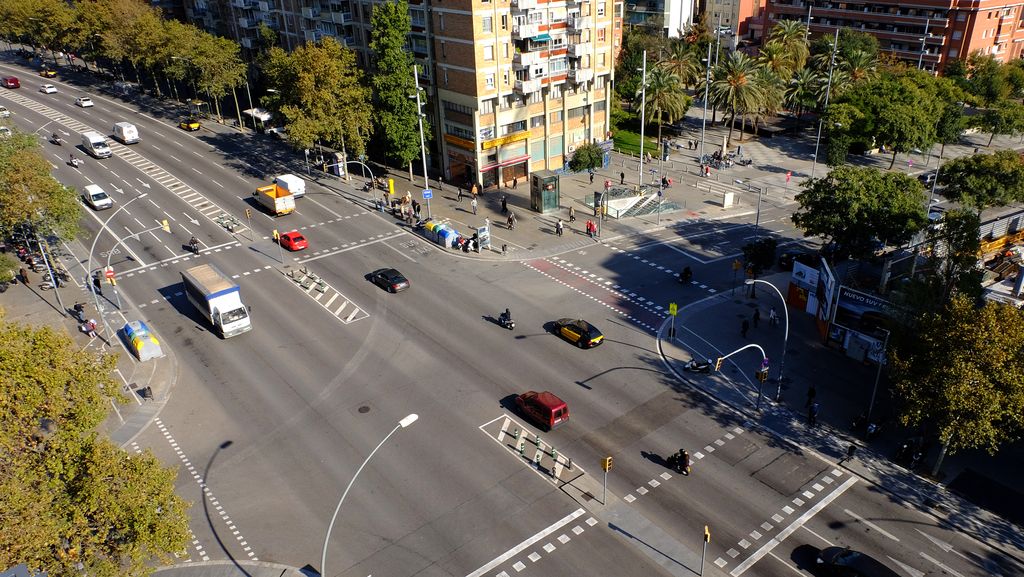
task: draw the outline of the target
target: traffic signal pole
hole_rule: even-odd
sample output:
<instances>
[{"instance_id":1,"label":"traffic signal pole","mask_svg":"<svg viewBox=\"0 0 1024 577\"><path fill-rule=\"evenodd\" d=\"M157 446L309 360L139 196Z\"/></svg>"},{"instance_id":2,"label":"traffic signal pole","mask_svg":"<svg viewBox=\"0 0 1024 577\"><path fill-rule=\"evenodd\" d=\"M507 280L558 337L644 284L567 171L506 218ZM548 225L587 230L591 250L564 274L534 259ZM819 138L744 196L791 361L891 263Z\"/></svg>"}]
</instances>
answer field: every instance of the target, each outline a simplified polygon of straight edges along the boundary
<instances>
[{"instance_id":1,"label":"traffic signal pole","mask_svg":"<svg viewBox=\"0 0 1024 577\"><path fill-rule=\"evenodd\" d=\"M756 408L759 412L763 395L763 383L762 374L767 375L767 368L768 358L763 348L756 344L751 343L733 351L717 359L715 366L715 371L720 371L724 360L738 353L747 349L754 348L758 350L762 356L762 361L757 372L759 384L758 389L758 395L756 403Z\"/></svg>"}]
</instances>

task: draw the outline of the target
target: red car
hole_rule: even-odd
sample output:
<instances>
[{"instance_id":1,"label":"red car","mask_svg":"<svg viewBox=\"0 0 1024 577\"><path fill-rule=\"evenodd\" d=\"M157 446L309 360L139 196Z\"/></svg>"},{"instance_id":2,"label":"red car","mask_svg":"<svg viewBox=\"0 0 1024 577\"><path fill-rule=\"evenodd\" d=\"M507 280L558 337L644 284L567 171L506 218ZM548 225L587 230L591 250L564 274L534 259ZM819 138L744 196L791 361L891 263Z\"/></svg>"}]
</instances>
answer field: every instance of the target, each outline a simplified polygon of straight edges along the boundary
<instances>
[{"instance_id":1,"label":"red car","mask_svg":"<svg viewBox=\"0 0 1024 577\"><path fill-rule=\"evenodd\" d=\"M308 241L302 234L297 231L292 231L280 234L279 239L281 246L291 251L298 251L308 248Z\"/></svg>"},{"instance_id":2,"label":"red car","mask_svg":"<svg viewBox=\"0 0 1024 577\"><path fill-rule=\"evenodd\" d=\"M0 84L7 88L12 89L20 87L20 82L18 78L13 76L7 76L0 79Z\"/></svg>"}]
</instances>

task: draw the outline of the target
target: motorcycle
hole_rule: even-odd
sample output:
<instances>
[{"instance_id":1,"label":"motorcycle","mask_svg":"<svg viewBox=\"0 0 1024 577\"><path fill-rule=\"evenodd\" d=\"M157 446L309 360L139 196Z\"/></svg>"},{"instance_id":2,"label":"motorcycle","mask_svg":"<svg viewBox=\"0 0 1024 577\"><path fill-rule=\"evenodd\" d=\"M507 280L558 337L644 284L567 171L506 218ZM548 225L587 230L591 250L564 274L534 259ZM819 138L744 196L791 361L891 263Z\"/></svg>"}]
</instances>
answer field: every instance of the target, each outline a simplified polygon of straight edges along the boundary
<instances>
[{"instance_id":1,"label":"motorcycle","mask_svg":"<svg viewBox=\"0 0 1024 577\"><path fill-rule=\"evenodd\" d=\"M700 373L706 374L711 372L712 365L711 361L699 361L692 359L684 365L684 369L689 372Z\"/></svg>"},{"instance_id":2,"label":"motorcycle","mask_svg":"<svg viewBox=\"0 0 1024 577\"><path fill-rule=\"evenodd\" d=\"M678 473L689 475L691 470L689 454L684 450L680 450L680 451L669 456L666 461L669 468Z\"/></svg>"},{"instance_id":3,"label":"motorcycle","mask_svg":"<svg viewBox=\"0 0 1024 577\"><path fill-rule=\"evenodd\" d=\"M195 239L191 239L189 245L190 249L195 255L199 255L200 253L200 249L198 241Z\"/></svg>"},{"instance_id":4,"label":"motorcycle","mask_svg":"<svg viewBox=\"0 0 1024 577\"><path fill-rule=\"evenodd\" d=\"M515 326L514 320L509 316L505 315L505 313L501 313L498 318L499 325L500 325L504 328L511 330L514 330Z\"/></svg>"},{"instance_id":5,"label":"motorcycle","mask_svg":"<svg viewBox=\"0 0 1024 577\"><path fill-rule=\"evenodd\" d=\"M72 157L70 158L69 159L68 164L74 168L78 168L82 165L83 161L80 159L76 157Z\"/></svg>"},{"instance_id":6,"label":"motorcycle","mask_svg":"<svg viewBox=\"0 0 1024 577\"><path fill-rule=\"evenodd\" d=\"M62 144L62 140L59 135L55 134L53 134L52 136L51 134L50 142L56 145L61 146Z\"/></svg>"}]
</instances>

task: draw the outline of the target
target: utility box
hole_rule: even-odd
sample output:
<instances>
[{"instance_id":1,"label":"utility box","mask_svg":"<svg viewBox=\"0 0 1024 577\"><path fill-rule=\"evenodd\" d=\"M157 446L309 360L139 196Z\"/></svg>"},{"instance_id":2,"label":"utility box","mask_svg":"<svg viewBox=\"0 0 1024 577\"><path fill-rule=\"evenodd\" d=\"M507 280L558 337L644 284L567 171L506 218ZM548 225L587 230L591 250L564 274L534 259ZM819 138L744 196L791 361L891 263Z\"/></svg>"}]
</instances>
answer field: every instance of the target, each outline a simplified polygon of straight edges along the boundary
<instances>
[{"instance_id":1,"label":"utility box","mask_svg":"<svg viewBox=\"0 0 1024 577\"><path fill-rule=\"evenodd\" d=\"M530 179L531 209L542 214L558 210L560 206L560 199L559 176L557 173L547 170L533 172Z\"/></svg>"}]
</instances>

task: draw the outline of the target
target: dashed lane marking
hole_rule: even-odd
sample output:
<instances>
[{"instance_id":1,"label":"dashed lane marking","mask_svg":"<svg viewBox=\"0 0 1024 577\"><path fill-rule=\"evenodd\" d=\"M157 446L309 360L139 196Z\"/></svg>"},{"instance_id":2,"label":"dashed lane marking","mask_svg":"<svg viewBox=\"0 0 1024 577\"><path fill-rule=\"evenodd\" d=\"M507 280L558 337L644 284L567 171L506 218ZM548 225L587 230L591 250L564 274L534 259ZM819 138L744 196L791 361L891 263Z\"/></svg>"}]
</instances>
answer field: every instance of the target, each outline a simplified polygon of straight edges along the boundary
<instances>
[{"instance_id":1,"label":"dashed lane marking","mask_svg":"<svg viewBox=\"0 0 1024 577\"><path fill-rule=\"evenodd\" d=\"M530 537L466 576L467 577L480 577L515 557L524 551L575 520L585 514L584 508L579 508L541 531ZM531 562L538 562L543 556L533 550L527 557ZM518 561L511 567L518 572L522 571L526 566L522 561ZM572 532L577 535L583 533L584 529L578 525L572 527ZM558 537L559 542L566 543L570 539L567 535L563 534ZM591 527L598 522L592 517L585 522ZM555 546L551 543L547 543L545 548L547 552L547 545L551 547L550 551L555 551Z\"/></svg>"}]
</instances>

